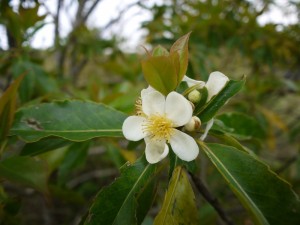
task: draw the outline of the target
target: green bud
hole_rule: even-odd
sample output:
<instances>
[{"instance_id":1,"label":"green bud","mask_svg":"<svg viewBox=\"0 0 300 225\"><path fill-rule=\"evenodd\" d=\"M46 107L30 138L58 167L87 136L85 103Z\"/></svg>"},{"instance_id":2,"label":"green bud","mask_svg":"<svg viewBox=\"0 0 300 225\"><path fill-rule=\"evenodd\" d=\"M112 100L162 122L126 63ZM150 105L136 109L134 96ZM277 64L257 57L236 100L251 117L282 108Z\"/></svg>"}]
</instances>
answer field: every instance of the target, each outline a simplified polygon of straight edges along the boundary
<instances>
[{"instance_id":1,"label":"green bud","mask_svg":"<svg viewBox=\"0 0 300 225\"><path fill-rule=\"evenodd\" d=\"M198 90L194 90L192 91L188 94L188 98L191 102L195 104L199 102L201 99L201 94Z\"/></svg>"}]
</instances>

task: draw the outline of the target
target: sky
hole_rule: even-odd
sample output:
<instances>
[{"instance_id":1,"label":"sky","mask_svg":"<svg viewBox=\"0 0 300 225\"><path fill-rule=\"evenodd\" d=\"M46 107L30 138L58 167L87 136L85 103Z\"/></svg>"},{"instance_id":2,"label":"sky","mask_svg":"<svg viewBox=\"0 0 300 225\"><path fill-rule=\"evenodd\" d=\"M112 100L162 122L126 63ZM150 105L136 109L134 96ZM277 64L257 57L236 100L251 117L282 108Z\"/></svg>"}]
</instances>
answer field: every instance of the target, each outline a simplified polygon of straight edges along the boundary
<instances>
[{"instance_id":1,"label":"sky","mask_svg":"<svg viewBox=\"0 0 300 225\"><path fill-rule=\"evenodd\" d=\"M104 37L108 38L117 33L122 38L126 40L121 48L124 48L129 51L136 51L137 47L142 43L142 39L144 32L140 27L141 23L151 19L151 13L135 5L124 13L122 19L103 34ZM113 19L117 18L120 12L129 5L130 5L138 1L136 0L101 0L87 21L88 26L98 28L102 28ZM297 22L297 16L295 12L295 9L288 5L288 0L276 0L277 6L273 5L268 12L258 18L258 22L262 25L271 22L285 25ZM35 48L47 48L53 46L54 36L54 30L53 19L51 15L47 15L46 20L47 24L37 32L30 42L31 46ZM77 6L76 5L76 1L70 0L64 0L64 4L61 11L60 28L61 36L64 37L70 32L75 15ZM39 10L39 14L42 15L46 13L55 14L58 0L51 0L53 1L45 0L45 6L41 6ZM5 49L7 48L7 42L5 32L2 26L0 29L0 46ZM160 5L165 0L144 0L144 4L152 5L156 4ZM19 0L13 0L12 3L17 4Z\"/></svg>"}]
</instances>

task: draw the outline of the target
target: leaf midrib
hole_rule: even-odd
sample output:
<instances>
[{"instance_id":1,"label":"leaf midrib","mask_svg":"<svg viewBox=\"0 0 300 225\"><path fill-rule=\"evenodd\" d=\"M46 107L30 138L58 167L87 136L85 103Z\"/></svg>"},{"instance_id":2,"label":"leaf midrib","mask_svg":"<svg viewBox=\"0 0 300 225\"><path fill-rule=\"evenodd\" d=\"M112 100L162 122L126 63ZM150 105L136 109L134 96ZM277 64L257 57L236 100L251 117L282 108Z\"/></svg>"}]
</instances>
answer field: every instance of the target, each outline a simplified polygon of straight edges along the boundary
<instances>
[{"instance_id":1,"label":"leaf midrib","mask_svg":"<svg viewBox=\"0 0 300 225\"><path fill-rule=\"evenodd\" d=\"M80 133L97 132L122 132L122 129L108 129L94 130L96 129L88 130L31 130L17 129L13 129L10 131L17 132L26 132L26 133L30 132L47 133L55 132L56 133Z\"/></svg>"},{"instance_id":2,"label":"leaf midrib","mask_svg":"<svg viewBox=\"0 0 300 225\"><path fill-rule=\"evenodd\" d=\"M251 199L249 196L240 185L239 183L231 174L226 168L225 166L211 150L204 144L203 145L204 147L209 153L216 161L228 175L236 185L237 187L242 193L249 202L257 214L255 215L259 215L260 221L260 222L264 222L261 224L269 224L268 222L260 210ZM222 176L228 181L229 185L230 183L230 182L228 178L227 179L225 175ZM220 173L225 174L220 170L219 169Z\"/></svg>"},{"instance_id":3,"label":"leaf midrib","mask_svg":"<svg viewBox=\"0 0 300 225\"><path fill-rule=\"evenodd\" d=\"M133 191L136 187L140 180L146 172L150 166L150 164L148 164L145 168L144 170L135 183L132 187L130 192L129 192L127 196L123 202L119 210L118 211L117 215L116 215L114 220L112 224L115 224L117 217L118 219L119 213L120 213L122 209L125 204L124 204L128 199L130 195L131 195Z\"/></svg>"},{"instance_id":4,"label":"leaf midrib","mask_svg":"<svg viewBox=\"0 0 300 225\"><path fill-rule=\"evenodd\" d=\"M171 194L170 199L174 199L173 198L173 197L175 193L176 187L177 187L180 176L181 175L182 167L180 167L180 171L178 173L178 177L177 175L175 182L174 180L175 184ZM168 202L168 204L166 208L166 212L163 218L163 223L161 224L165 224L165 221L167 217L167 213L171 204L171 200Z\"/></svg>"}]
</instances>

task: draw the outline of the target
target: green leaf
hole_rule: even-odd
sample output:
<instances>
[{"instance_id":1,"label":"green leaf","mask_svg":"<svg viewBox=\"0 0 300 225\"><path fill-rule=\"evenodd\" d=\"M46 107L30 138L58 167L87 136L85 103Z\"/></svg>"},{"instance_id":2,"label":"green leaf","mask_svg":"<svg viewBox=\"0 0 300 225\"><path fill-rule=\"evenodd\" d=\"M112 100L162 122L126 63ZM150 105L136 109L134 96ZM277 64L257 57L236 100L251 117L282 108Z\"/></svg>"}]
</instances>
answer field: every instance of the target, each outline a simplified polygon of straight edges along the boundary
<instances>
[{"instance_id":1,"label":"green leaf","mask_svg":"<svg viewBox=\"0 0 300 225\"><path fill-rule=\"evenodd\" d=\"M178 85L176 65L176 54L178 58L178 53L167 56L162 56L150 57L143 61L142 62L142 68L144 76L149 85L150 85L157 90L163 94L166 95L170 92L176 89L177 85Z\"/></svg>"},{"instance_id":2,"label":"green leaf","mask_svg":"<svg viewBox=\"0 0 300 225\"><path fill-rule=\"evenodd\" d=\"M50 151L55 150L62 147L72 144L73 142L66 140L62 138L54 137L49 137L40 140L36 142L30 143L26 143L21 152L20 155L25 156L34 156Z\"/></svg>"},{"instance_id":3,"label":"green leaf","mask_svg":"<svg viewBox=\"0 0 300 225\"><path fill-rule=\"evenodd\" d=\"M90 145L90 141L86 141L88 142L75 143L71 145L67 151L65 156L59 167L58 172L58 182L61 184L65 183L66 180L71 171L73 171L81 166L85 164L88 154L89 147Z\"/></svg>"},{"instance_id":4,"label":"green leaf","mask_svg":"<svg viewBox=\"0 0 300 225\"><path fill-rule=\"evenodd\" d=\"M19 77L21 73L22 74L26 74L26 75L19 90L19 95L22 102L26 102L30 100L33 96L37 95L52 94L59 91L59 89L54 79L51 78L44 70L41 66L35 63L33 63L25 59L18 59L18 60L14 62L12 71L14 77Z\"/></svg>"},{"instance_id":5,"label":"green leaf","mask_svg":"<svg viewBox=\"0 0 300 225\"><path fill-rule=\"evenodd\" d=\"M254 138L262 139L266 137L266 133L265 132L259 123L254 119L244 114L240 113L223 113L225 114L218 115L216 118L215 123L215 127L213 128L217 128L222 131L229 134L238 139L243 140Z\"/></svg>"},{"instance_id":6,"label":"green leaf","mask_svg":"<svg viewBox=\"0 0 300 225\"><path fill-rule=\"evenodd\" d=\"M257 224L272 225L300 224L300 203L298 198L291 188L289 184L280 178L264 164L248 154L235 148L228 146L217 144L206 144L199 142L205 152L224 178L227 182L232 190L244 206L251 214Z\"/></svg>"},{"instance_id":7,"label":"green leaf","mask_svg":"<svg viewBox=\"0 0 300 225\"><path fill-rule=\"evenodd\" d=\"M84 224L94 225L103 224L109 224L132 225L136 224L136 218L135 214L137 205L136 202L136 195L140 193L141 190L153 176L155 174L156 166L147 162L144 156L133 164L134 165L126 164L121 168L121 176L113 183L109 186L102 189L98 194L95 199L93 204L90 209L86 220Z\"/></svg>"},{"instance_id":8,"label":"green leaf","mask_svg":"<svg viewBox=\"0 0 300 225\"><path fill-rule=\"evenodd\" d=\"M10 135L17 135L27 142L34 142L46 137L53 136L60 137L74 141L83 141L98 137L122 137L122 132L121 128L126 115L104 105L91 102L75 101L57 101L59 102L47 103L20 109L16 114L14 123Z\"/></svg>"},{"instance_id":9,"label":"green leaf","mask_svg":"<svg viewBox=\"0 0 300 225\"><path fill-rule=\"evenodd\" d=\"M5 139L8 134L14 118L16 105L17 91L22 80L23 80L24 76L21 76L15 80L3 94L0 99L0 143Z\"/></svg>"},{"instance_id":10,"label":"green leaf","mask_svg":"<svg viewBox=\"0 0 300 225\"><path fill-rule=\"evenodd\" d=\"M158 176L152 176L152 177L142 189L137 197L137 211L136 209L137 224L142 224L155 199L157 192L157 188Z\"/></svg>"},{"instance_id":11,"label":"green leaf","mask_svg":"<svg viewBox=\"0 0 300 225\"><path fill-rule=\"evenodd\" d=\"M188 43L191 32L189 32L189 33L183 36L176 41L172 46L170 50L170 54L174 53L178 53L179 57L180 70L179 70L177 79L179 82L182 81L183 78L186 73L188 65Z\"/></svg>"},{"instance_id":12,"label":"green leaf","mask_svg":"<svg viewBox=\"0 0 300 225\"><path fill-rule=\"evenodd\" d=\"M233 96L238 92L239 92L244 85L245 83L245 79L243 79L239 81L230 80L218 95L217 95L210 101L207 104L201 112L200 111L198 116L203 123L208 121L213 118L220 108Z\"/></svg>"},{"instance_id":13,"label":"green leaf","mask_svg":"<svg viewBox=\"0 0 300 225\"><path fill-rule=\"evenodd\" d=\"M159 213L155 219L154 225L158 225L181 224L189 225L199 224L198 217L198 212L197 208L195 204L195 197L191 186L184 168L179 166L174 171L167 191L165 197L161 211Z\"/></svg>"},{"instance_id":14,"label":"green leaf","mask_svg":"<svg viewBox=\"0 0 300 225\"><path fill-rule=\"evenodd\" d=\"M39 160L26 156L15 156L4 160L0 162L0 177L9 180L9 181L18 183L22 185L28 186L38 190L44 193L47 193L47 187L48 171L43 161Z\"/></svg>"},{"instance_id":15,"label":"green leaf","mask_svg":"<svg viewBox=\"0 0 300 225\"><path fill-rule=\"evenodd\" d=\"M169 54L169 52L163 47L159 45L160 46L157 46L153 49L152 56L168 56Z\"/></svg>"}]
</instances>

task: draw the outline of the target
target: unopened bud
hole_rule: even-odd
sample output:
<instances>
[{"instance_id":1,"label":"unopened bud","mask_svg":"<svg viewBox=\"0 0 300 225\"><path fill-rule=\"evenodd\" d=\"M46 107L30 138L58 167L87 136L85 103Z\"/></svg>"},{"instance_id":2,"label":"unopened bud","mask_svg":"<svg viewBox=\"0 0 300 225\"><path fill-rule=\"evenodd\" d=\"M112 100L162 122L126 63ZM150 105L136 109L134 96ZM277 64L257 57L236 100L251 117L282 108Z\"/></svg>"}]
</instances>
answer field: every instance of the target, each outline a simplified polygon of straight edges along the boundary
<instances>
[{"instance_id":1,"label":"unopened bud","mask_svg":"<svg viewBox=\"0 0 300 225\"><path fill-rule=\"evenodd\" d=\"M201 123L200 119L196 116L193 116L191 119L184 127L186 130L191 132L199 130L200 126L201 128Z\"/></svg>"},{"instance_id":2,"label":"unopened bud","mask_svg":"<svg viewBox=\"0 0 300 225\"><path fill-rule=\"evenodd\" d=\"M201 98L201 94L198 90L194 90L192 91L188 94L188 98L191 102L195 104L199 102Z\"/></svg>"}]
</instances>

